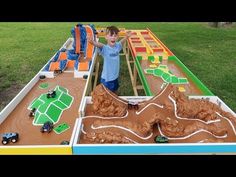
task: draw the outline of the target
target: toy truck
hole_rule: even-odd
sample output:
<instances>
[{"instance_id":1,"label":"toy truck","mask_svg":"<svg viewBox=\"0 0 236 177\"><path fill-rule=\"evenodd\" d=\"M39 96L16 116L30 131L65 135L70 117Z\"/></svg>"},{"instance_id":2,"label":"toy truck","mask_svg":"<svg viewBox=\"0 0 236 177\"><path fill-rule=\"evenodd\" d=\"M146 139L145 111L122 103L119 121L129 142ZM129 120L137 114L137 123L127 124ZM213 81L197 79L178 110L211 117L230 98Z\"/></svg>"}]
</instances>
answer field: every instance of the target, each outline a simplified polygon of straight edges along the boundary
<instances>
[{"instance_id":1,"label":"toy truck","mask_svg":"<svg viewBox=\"0 0 236 177\"><path fill-rule=\"evenodd\" d=\"M11 140L12 143L16 143L18 141L19 135L18 133L4 133L2 136L2 144L5 145L9 143Z\"/></svg>"},{"instance_id":2,"label":"toy truck","mask_svg":"<svg viewBox=\"0 0 236 177\"><path fill-rule=\"evenodd\" d=\"M34 117L36 112L36 108L32 108L29 114L29 117Z\"/></svg>"},{"instance_id":3,"label":"toy truck","mask_svg":"<svg viewBox=\"0 0 236 177\"><path fill-rule=\"evenodd\" d=\"M52 122L48 121L44 123L40 130L42 133L46 132L50 133L53 129L54 126Z\"/></svg>"},{"instance_id":4,"label":"toy truck","mask_svg":"<svg viewBox=\"0 0 236 177\"><path fill-rule=\"evenodd\" d=\"M49 90L47 94L47 98L55 98L56 96L56 91L52 90Z\"/></svg>"},{"instance_id":5,"label":"toy truck","mask_svg":"<svg viewBox=\"0 0 236 177\"><path fill-rule=\"evenodd\" d=\"M132 101L128 102L128 109L133 109L138 110L139 108L138 102L130 102Z\"/></svg>"},{"instance_id":6,"label":"toy truck","mask_svg":"<svg viewBox=\"0 0 236 177\"><path fill-rule=\"evenodd\" d=\"M157 136L156 136L154 140L156 144L157 143L168 143L168 138L164 136L159 135Z\"/></svg>"}]
</instances>

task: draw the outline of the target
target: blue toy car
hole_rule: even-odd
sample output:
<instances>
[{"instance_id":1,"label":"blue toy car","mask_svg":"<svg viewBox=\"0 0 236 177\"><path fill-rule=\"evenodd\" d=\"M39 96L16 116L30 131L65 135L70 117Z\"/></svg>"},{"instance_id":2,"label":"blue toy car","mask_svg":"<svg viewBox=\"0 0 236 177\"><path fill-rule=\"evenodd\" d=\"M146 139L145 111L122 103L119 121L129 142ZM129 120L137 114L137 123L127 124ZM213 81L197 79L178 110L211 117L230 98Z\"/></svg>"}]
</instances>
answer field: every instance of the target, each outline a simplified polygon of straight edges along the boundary
<instances>
[{"instance_id":1,"label":"blue toy car","mask_svg":"<svg viewBox=\"0 0 236 177\"><path fill-rule=\"evenodd\" d=\"M53 123L49 121L48 121L44 123L40 130L42 133L47 132L48 132L48 133L52 131L54 126L53 127Z\"/></svg>"},{"instance_id":2,"label":"blue toy car","mask_svg":"<svg viewBox=\"0 0 236 177\"><path fill-rule=\"evenodd\" d=\"M19 135L18 133L4 133L2 136L2 144L5 145L9 143L10 140L12 143L16 143L18 141Z\"/></svg>"}]
</instances>

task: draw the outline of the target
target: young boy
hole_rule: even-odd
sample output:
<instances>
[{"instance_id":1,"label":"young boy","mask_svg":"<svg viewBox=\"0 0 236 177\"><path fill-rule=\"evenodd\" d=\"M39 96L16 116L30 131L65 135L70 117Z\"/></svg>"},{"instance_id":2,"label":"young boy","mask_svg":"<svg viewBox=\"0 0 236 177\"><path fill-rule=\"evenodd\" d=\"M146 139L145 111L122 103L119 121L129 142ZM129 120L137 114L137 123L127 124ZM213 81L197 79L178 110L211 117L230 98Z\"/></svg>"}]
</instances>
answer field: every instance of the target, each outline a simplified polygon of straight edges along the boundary
<instances>
[{"instance_id":1,"label":"young boy","mask_svg":"<svg viewBox=\"0 0 236 177\"><path fill-rule=\"evenodd\" d=\"M95 41L91 39L93 38L88 37L88 41L98 48L98 52L103 56L104 60L102 73L101 78L101 83L107 88L116 94L119 87L118 77L119 77L120 64L120 60L119 53L122 49L122 46L125 42L131 35L131 31L127 32L125 37L118 42L117 41L119 37L118 35L119 31L120 30L116 27L114 26L110 26L106 28L106 29L105 39L107 40L107 44L106 45Z\"/></svg>"}]
</instances>

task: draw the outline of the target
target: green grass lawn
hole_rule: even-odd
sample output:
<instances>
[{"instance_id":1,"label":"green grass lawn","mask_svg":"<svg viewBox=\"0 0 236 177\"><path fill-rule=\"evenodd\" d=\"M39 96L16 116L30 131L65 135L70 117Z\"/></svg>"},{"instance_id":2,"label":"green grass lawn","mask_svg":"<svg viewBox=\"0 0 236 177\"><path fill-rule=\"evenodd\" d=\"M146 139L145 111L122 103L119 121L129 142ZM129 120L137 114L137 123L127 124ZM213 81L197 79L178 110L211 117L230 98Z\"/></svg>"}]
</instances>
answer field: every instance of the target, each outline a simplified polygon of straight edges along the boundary
<instances>
[{"instance_id":1,"label":"green grass lawn","mask_svg":"<svg viewBox=\"0 0 236 177\"><path fill-rule=\"evenodd\" d=\"M214 93L218 96L232 109L236 112L236 96L235 92L236 84L236 26L224 28L215 28L209 27L207 23L136 23L120 23L93 23L97 27L105 27L109 25L115 25L122 28L131 29L143 29L147 28L151 29L162 42ZM70 30L77 23L0 23L0 45L1 49L0 56L0 110L22 89L45 64L71 35ZM133 92L126 62L122 57L121 67L119 95L133 95Z\"/></svg>"}]
</instances>

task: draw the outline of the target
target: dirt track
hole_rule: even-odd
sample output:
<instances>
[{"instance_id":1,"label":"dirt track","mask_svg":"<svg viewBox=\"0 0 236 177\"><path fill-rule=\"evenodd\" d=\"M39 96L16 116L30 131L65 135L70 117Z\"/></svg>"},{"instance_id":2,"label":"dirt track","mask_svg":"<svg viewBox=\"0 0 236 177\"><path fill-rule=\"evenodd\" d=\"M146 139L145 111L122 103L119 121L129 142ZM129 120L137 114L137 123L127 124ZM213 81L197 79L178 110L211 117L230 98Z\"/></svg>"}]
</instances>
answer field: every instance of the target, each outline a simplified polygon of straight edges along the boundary
<instances>
[{"instance_id":1,"label":"dirt track","mask_svg":"<svg viewBox=\"0 0 236 177\"><path fill-rule=\"evenodd\" d=\"M110 116L98 116L95 112L102 112L99 110L94 111L94 107L93 104L87 105L86 110L86 117L83 118L82 123L82 131L79 143L83 144L96 143L154 143L154 137L158 135L163 135L168 137L170 143L195 143L200 142L204 143L219 142L236 142L236 133L235 129L236 125L236 118L222 110L217 105L205 100L190 100L174 87L169 85L162 92L155 96L151 100L144 102L140 102L138 110L134 110L127 109L127 114L123 114L119 116L111 116L109 111L106 113ZM114 108L110 110L115 110L122 109L126 105L125 101L122 106L117 104L120 98L113 96L105 91L101 95L100 93L101 89L99 89L99 95L94 94L93 96L98 97L96 100L100 100L100 107L103 111L103 103L110 101L110 105Z\"/></svg>"},{"instance_id":2,"label":"dirt track","mask_svg":"<svg viewBox=\"0 0 236 177\"><path fill-rule=\"evenodd\" d=\"M32 89L24 98L20 103L5 120L0 126L0 134L8 132L19 132L19 141L14 144L10 143L7 145L57 145L61 143L61 141L65 140L70 141L76 118L80 117L79 116L78 111L86 82L87 81L79 78L74 78L74 73L63 73L52 79L47 79L43 81L39 81ZM64 122L70 125L70 129L58 135L53 131L50 133L40 133L40 126L33 126L32 121L34 120L31 118L29 118L29 111L27 108L34 98L38 97L43 93L47 93L48 89L53 89L57 86L55 85L59 85L69 90L69 94L74 97L74 100L71 107L63 112L59 122L55 126L59 124ZM49 87L46 89L40 89L39 86L42 83L49 83Z\"/></svg>"}]
</instances>

